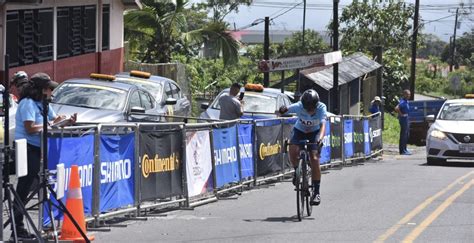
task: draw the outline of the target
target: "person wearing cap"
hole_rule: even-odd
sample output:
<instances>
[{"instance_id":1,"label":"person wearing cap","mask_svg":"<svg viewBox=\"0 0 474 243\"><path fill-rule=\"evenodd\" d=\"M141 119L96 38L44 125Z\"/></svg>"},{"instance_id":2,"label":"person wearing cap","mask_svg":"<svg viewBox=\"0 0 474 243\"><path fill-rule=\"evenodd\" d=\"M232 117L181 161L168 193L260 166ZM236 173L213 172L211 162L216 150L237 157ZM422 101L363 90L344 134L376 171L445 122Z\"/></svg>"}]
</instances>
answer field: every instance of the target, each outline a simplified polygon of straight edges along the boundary
<instances>
[{"instance_id":1,"label":"person wearing cap","mask_svg":"<svg viewBox=\"0 0 474 243\"><path fill-rule=\"evenodd\" d=\"M52 80L46 73L37 73L31 77L30 81L27 85L23 87L24 94L19 103L16 115L15 139L27 139L27 153L28 173L26 176L19 178L16 190L22 203L25 204L29 193L35 189L39 182L39 178L41 154L41 132L43 128L43 98L45 94L47 99L49 99L53 90L58 84ZM18 238L34 238L24 227L23 216L19 211L15 210L14 215L17 233ZM47 120L55 123L65 119L65 116L58 116L49 104ZM69 125L75 123L77 116L75 113L70 119Z\"/></svg>"},{"instance_id":2,"label":"person wearing cap","mask_svg":"<svg viewBox=\"0 0 474 243\"><path fill-rule=\"evenodd\" d=\"M375 96L374 98L375 99L371 101L371 105L369 109L369 112L373 114L380 112L381 100L379 96Z\"/></svg>"},{"instance_id":3,"label":"person wearing cap","mask_svg":"<svg viewBox=\"0 0 474 243\"><path fill-rule=\"evenodd\" d=\"M30 81L29 81L27 73L24 71L17 71L13 76L11 80L11 84L16 88L16 94L19 98L20 99L25 95L24 92L25 87L28 86L28 85Z\"/></svg>"}]
</instances>

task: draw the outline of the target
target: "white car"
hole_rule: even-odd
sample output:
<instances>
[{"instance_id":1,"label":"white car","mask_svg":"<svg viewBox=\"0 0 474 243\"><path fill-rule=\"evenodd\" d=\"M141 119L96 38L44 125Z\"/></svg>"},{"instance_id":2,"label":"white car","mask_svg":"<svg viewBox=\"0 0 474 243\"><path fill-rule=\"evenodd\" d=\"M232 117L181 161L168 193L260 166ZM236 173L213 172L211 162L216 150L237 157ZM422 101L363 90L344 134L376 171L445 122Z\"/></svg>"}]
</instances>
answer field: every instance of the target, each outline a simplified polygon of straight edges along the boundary
<instances>
[{"instance_id":1,"label":"white car","mask_svg":"<svg viewBox=\"0 0 474 243\"><path fill-rule=\"evenodd\" d=\"M426 140L427 164L443 163L451 161L464 162L474 162L474 99L456 99L446 101L439 112L436 117L432 115L426 117L428 122L433 122L428 131Z\"/></svg>"}]
</instances>

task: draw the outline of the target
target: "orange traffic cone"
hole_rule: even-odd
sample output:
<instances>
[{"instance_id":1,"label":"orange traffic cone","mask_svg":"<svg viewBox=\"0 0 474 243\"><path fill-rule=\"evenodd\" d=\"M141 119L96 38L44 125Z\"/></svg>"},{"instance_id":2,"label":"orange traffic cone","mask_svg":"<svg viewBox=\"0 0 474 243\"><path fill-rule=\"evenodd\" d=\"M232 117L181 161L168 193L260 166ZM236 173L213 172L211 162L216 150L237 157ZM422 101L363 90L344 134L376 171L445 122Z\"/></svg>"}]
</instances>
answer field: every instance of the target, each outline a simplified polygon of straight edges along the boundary
<instances>
[{"instance_id":1,"label":"orange traffic cone","mask_svg":"<svg viewBox=\"0 0 474 243\"><path fill-rule=\"evenodd\" d=\"M82 198L82 191L81 193L79 174L77 165L73 165L71 168L71 172L67 194L66 208L71 214L82 230L83 232L87 234L85 224L84 210ZM65 214L64 216L63 227L62 225L60 240L70 240L76 242L85 242L78 229L74 225L71 219ZM87 236L90 241L94 240L94 236Z\"/></svg>"}]
</instances>

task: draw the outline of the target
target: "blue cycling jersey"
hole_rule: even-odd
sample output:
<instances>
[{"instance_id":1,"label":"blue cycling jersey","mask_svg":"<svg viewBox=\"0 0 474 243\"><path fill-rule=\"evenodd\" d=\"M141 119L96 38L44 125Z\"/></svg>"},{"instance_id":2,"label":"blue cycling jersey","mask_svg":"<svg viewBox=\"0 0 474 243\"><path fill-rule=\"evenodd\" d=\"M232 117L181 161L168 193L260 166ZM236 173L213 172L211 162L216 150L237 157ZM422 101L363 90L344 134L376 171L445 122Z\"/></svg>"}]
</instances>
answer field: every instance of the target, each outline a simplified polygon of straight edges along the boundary
<instances>
[{"instance_id":1,"label":"blue cycling jersey","mask_svg":"<svg viewBox=\"0 0 474 243\"><path fill-rule=\"evenodd\" d=\"M298 119L295 125L295 128L305 133L315 132L320 129L322 123L326 121L327 113L327 108L325 104L321 102L319 102L316 108L316 112L312 115L308 114L308 112L303 108L303 104L301 102L297 102L297 103L290 105L288 109L287 113L294 113L297 115Z\"/></svg>"}]
</instances>

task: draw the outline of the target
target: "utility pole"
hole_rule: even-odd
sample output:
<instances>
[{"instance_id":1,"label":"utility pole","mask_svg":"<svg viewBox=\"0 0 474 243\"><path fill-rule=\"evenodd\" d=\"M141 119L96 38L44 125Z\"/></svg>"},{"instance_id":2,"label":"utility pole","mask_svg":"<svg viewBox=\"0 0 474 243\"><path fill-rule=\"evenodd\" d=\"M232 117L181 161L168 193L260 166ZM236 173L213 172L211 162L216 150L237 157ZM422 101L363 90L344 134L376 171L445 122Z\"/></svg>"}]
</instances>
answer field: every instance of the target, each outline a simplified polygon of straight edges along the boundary
<instances>
[{"instance_id":1,"label":"utility pole","mask_svg":"<svg viewBox=\"0 0 474 243\"><path fill-rule=\"evenodd\" d=\"M303 54L309 54L305 52L305 31L306 13L306 0L303 0L304 7L303 8L303 21L302 40L302 45L301 49L303 50ZM300 90L301 74L299 69L297 69L297 75L298 75L296 92L295 96L299 98L300 96Z\"/></svg>"},{"instance_id":2,"label":"utility pole","mask_svg":"<svg viewBox=\"0 0 474 243\"><path fill-rule=\"evenodd\" d=\"M269 48L270 44L269 35L269 26L270 22L269 17L265 17L265 21L264 40L264 60L269 60ZM264 82L264 87L269 87L270 80L269 79L269 72L264 72L264 77L263 84Z\"/></svg>"},{"instance_id":3,"label":"utility pole","mask_svg":"<svg viewBox=\"0 0 474 243\"><path fill-rule=\"evenodd\" d=\"M417 40L419 25L419 4L420 6L419 0L416 0L415 7L415 12L413 29L412 44L412 52L411 63L410 84L410 89L411 95L410 100L414 100L415 92L416 69L417 46Z\"/></svg>"},{"instance_id":4,"label":"utility pole","mask_svg":"<svg viewBox=\"0 0 474 243\"><path fill-rule=\"evenodd\" d=\"M337 115L340 114L339 105L339 96L338 67L338 63L333 64L333 88L330 90L332 91L331 98L331 109L333 113ZM339 49L339 45L338 43L339 37L338 26L339 28L338 15L338 6L339 0L334 0L333 3L333 51L338 51Z\"/></svg>"},{"instance_id":5,"label":"utility pole","mask_svg":"<svg viewBox=\"0 0 474 243\"><path fill-rule=\"evenodd\" d=\"M382 124L382 129L384 129L384 109L385 101L383 98L384 96L383 91L383 48L381 45L377 45L379 46L376 46L376 60L382 67L378 68L376 72L377 88L377 92L376 90L377 96L378 96L382 99L381 110L380 110L382 114L381 118Z\"/></svg>"},{"instance_id":6,"label":"utility pole","mask_svg":"<svg viewBox=\"0 0 474 243\"><path fill-rule=\"evenodd\" d=\"M456 34L458 23L458 16L459 8L456 9L455 23L454 28L454 32L452 44L451 49L451 56L450 71L451 72L453 71L453 67L455 60L455 56L456 48L455 43L456 45Z\"/></svg>"},{"instance_id":7,"label":"utility pole","mask_svg":"<svg viewBox=\"0 0 474 243\"><path fill-rule=\"evenodd\" d=\"M306 14L306 0L304 0L303 3L304 3L303 12L303 22L302 39L302 47L304 51L305 49L305 30ZM305 53L303 54L307 54L309 53Z\"/></svg>"}]
</instances>

